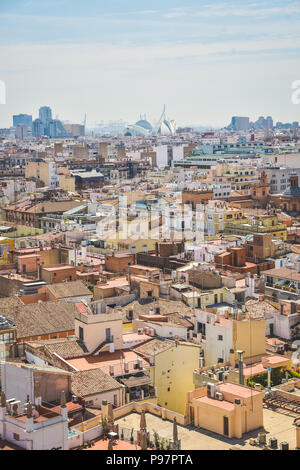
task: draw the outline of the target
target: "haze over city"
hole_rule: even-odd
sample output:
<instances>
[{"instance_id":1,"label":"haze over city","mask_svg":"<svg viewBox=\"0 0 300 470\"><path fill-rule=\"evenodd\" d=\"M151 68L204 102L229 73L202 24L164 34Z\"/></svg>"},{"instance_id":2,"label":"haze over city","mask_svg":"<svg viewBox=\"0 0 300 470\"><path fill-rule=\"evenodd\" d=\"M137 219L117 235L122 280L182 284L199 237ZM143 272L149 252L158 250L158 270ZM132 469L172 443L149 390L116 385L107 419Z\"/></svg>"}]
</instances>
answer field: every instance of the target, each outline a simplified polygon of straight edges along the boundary
<instances>
[{"instance_id":1,"label":"haze over city","mask_svg":"<svg viewBox=\"0 0 300 470\"><path fill-rule=\"evenodd\" d=\"M202 450L220 450L300 450L300 3L295 1L180 0L151 1L97 0L0 0L0 451L70 450L99 451L100 465L120 465L142 469L143 465L200 464ZM231 463L237 453L228 453Z\"/></svg>"},{"instance_id":2,"label":"haze over city","mask_svg":"<svg viewBox=\"0 0 300 470\"><path fill-rule=\"evenodd\" d=\"M0 54L1 58L0 79L6 83L7 93L6 105L0 105L0 122L2 127L11 126L11 116L20 112L34 114L41 104L52 105L60 119L81 123L87 112L87 126L92 127L101 120L123 119L127 122L135 122L142 112L151 121L158 119L162 104L166 102L168 114L180 125L226 126L232 115L250 116L253 121L260 115L272 115L275 121L293 121L299 119L299 107L291 103L291 83L299 78L300 27L300 7L297 1L264 1L257 4L250 1L211 2L190 0L185 2L174 0L145 2L133 0L129 3L115 0L109 2L87 1L38 1L2 0L0 7Z\"/></svg>"}]
</instances>

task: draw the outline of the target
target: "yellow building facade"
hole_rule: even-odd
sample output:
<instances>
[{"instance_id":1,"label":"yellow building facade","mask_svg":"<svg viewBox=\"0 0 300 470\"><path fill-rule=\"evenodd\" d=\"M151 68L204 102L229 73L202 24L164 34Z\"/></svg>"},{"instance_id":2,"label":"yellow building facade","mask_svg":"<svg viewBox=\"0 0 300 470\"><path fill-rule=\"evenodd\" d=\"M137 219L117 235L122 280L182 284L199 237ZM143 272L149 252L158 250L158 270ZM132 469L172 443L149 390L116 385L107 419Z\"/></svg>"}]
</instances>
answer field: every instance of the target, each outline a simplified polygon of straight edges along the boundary
<instances>
[{"instance_id":1,"label":"yellow building facade","mask_svg":"<svg viewBox=\"0 0 300 470\"><path fill-rule=\"evenodd\" d=\"M69 175L63 174L59 176L59 187L64 190L72 192L75 192L75 177Z\"/></svg>"},{"instance_id":2,"label":"yellow building facade","mask_svg":"<svg viewBox=\"0 0 300 470\"><path fill-rule=\"evenodd\" d=\"M7 264L11 262L12 260L12 253L11 253L14 249L14 240L10 238L4 237L0 237L0 264Z\"/></svg>"},{"instance_id":3,"label":"yellow building facade","mask_svg":"<svg viewBox=\"0 0 300 470\"><path fill-rule=\"evenodd\" d=\"M243 320L232 320L232 347L234 351L240 350L244 351L244 358L253 357L258 357L264 355L266 352L266 339L265 335L266 327L266 323L265 319L247 319Z\"/></svg>"},{"instance_id":4,"label":"yellow building facade","mask_svg":"<svg viewBox=\"0 0 300 470\"><path fill-rule=\"evenodd\" d=\"M231 222L226 224L224 228L224 232L230 234L241 235L245 235L263 233L268 233L273 235L271 236L277 240L283 241L287 240L287 229L286 225L279 222L277 215L264 215L255 217L250 222L236 223Z\"/></svg>"},{"instance_id":5,"label":"yellow building facade","mask_svg":"<svg viewBox=\"0 0 300 470\"><path fill-rule=\"evenodd\" d=\"M185 414L187 392L194 388L193 379L193 370L199 367L200 360L201 346L190 343L174 343L173 347L155 355L154 366L150 368L150 374L153 384L157 391L158 403L160 406L181 414Z\"/></svg>"}]
</instances>

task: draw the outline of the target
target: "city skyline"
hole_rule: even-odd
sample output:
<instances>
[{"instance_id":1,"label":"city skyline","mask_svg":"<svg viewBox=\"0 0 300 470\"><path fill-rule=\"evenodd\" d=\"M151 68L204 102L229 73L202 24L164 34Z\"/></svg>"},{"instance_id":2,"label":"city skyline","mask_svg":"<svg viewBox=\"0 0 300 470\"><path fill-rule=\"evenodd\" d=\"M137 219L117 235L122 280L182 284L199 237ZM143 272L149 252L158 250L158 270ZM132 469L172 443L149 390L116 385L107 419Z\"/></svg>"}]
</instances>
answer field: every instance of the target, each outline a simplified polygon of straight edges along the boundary
<instances>
[{"instance_id":1,"label":"city skyline","mask_svg":"<svg viewBox=\"0 0 300 470\"><path fill-rule=\"evenodd\" d=\"M132 1L129 7L116 0L107 5L102 2L89 1L83 5L67 0L41 4L35 0L24 2L3 0L0 7L0 29L2 66L0 79L6 83L7 93L6 105L0 105L0 127L10 127L13 114L23 113L35 115L35 110L44 103L54 108L60 119L81 123L86 112L90 128L100 121L123 119L127 122L135 122L140 114L145 113L150 121L155 120L162 103L166 103L169 117L176 120L178 125L199 125L217 127L227 126L232 116L249 116L251 121L261 115L272 115L275 121L298 121L300 108L292 103L292 83L300 77L298 63L300 44L300 6L295 2L264 1L258 5L248 1L241 6L235 0L227 3L216 1L209 4L203 1L189 0L183 4L177 0L164 2L164 6L154 0L149 8L145 2Z\"/></svg>"}]
</instances>

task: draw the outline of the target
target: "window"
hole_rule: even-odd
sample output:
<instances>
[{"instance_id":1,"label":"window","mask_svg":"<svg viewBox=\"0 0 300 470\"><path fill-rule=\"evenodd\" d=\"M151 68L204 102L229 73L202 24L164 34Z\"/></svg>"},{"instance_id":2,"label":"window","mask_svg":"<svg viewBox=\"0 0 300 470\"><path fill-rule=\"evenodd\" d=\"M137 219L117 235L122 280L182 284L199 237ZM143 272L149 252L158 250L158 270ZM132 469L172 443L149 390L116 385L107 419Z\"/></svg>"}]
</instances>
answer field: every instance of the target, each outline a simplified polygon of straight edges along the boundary
<instances>
[{"instance_id":1,"label":"window","mask_svg":"<svg viewBox=\"0 0 300 470\"><path fill-rule=\"evenodd\" d=\"M117 406L118 405L117 396L115 393L113 397L113 402L114 406Z\"/></svg>"},{"instance_id":2,"label":"window","mask_svg":"<svg viewBox=\"0 0 300 470\"><path fill-rule=\"evenodd\" d=\"M7 351L3 350L5 351L0 351L0 360L3 360L4 361L8 359L9 357L9 351Z\"/></svg>"},{"instance_id":3,"label":"window","mask_svg":"<svg viewBox=\"0 0 300 470\"><path fill-rule=\"evenodd\" d=\"M84 339L84 331L82 327L79 327L79 338L82 342Z\"/></svg>"},{"instance_id":4,"label":"window","mask_svg":"<svg viewBox=\"0 0 300 470\"><path fill-rule=\"evenodd\" d=\"M168 387L167 391L169 392L170 391L170 387Z\"/></svg>"},{"instance_id":5,"label":"window","mask_svg":"<svg viewBox=\"0 0 300 470\"><path fill-rule=\"evenodd\" d=\"M19 434L13 433L13 439L17 441L21 440L20 439L20 438Z\"/></svg>"},{"instance_id":6,"label":"window","mask_svg":"<svg viewBox=\"0 0 300 470\"><path fill-rule=\"evenodd\" d=\"M218 335L218 341L223 341L223 336L222 335Z\"/></svg>"}]
</instances>

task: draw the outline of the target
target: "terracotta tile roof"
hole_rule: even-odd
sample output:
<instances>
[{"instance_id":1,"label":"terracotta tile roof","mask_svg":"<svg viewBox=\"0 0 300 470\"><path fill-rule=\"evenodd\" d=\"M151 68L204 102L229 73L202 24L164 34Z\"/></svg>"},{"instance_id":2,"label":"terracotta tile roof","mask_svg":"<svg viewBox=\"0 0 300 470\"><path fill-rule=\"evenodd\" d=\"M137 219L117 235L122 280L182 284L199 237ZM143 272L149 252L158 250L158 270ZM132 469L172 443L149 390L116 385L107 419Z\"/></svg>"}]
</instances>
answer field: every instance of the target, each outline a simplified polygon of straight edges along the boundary
<instances>
[{"instance_id":1,"label":"terracotta tile roof","mask_svg":"<svg viewBox=\"0 0 300 470\"><path fill-rule=\"evenodd\" d=\"M56 299L61 299L70 297L83 296L92 296L91 292L85 285L81 280L77 280L75 281L53 284L47 286L47 289L54 295Z\"/></svg>"},{"instance_id":2,"label":"terracotta tile roof","mask_svg":"<svg viewBox=\"0 0 300 470\"><path fill-rule=\"evenodd\" d=\"M122 388L122 385L110 376L103 372L101 368L93 368L95 369L83 370L76 372L72 375L72 383L71 385L73 394L80 396L86 397L87 396L121 388Z\"/></svg>"},{"instance_id":3,"label":"terracotta tile roof","mask_svg":"<svg viewBox=\"0 0 300 470\"><path fill-rule=\"evenodd\" d=\"M124 319L126 319L128 313L131 309L133 312L133 318L137 319L139 315L148 315L150 310L154 308L154 312L156 311L156 307L159 307L161 315L166 315L179 314L184 315L190 317L194 317L193 309L186 306L183 302L179 301L171 301L159 299L157 301L146 304L143 304L138 301L132 302L125 306L121 308L116 308L121 311L122 311Z\"/></svg>"},{"instance_id":4,"label":"terracotta tile roof","mask_svg":"<svg viewBox=\"0 0 300 470\"><path fill-rule=\"evenodd\" d=\"M30 213L39 214L43 213L45 214L50 213L65 212L71 209L78 207L82 205L82 203L78 201L68 200L64 200L66 201L60 200L62 201L47 201L41 202L33 206L26 210L26 212Z\"/></svg>"},{"instance_id":5,"label":"terracotta tile roof","mask_svg":"<svg viewBox=\"0 0 300 470\"><path fill-rule=\"evenodd\" d=\"M0 298L0 307L1 315L5 316L12 310L16 308L21 308L25 306L18 296L10 296L12 297L8 297Z\"/></svg>"},{"instance_id":6,"label":"terracotta tile roof","mask_svg":"<svg viewBox=\"0 0 300 470\"><path fill-rule=\"evenodd\" d=\"M49 334L53 334L61 332L73 331L75 327L75 323L74 321L76 309L75 305L62 299L54 302L45 302L27 305L21 304L16 302L14 307L7 307L5 313L1 309L1 303L0 306L3 316L7 316L13 320L17 327L17 339L24 339L36 336L40 336Z\"/></svg>"},{"instance_id":7,"label":"terracotta tile roof","mask_svg":"<svg viewBox=\"0 0 300 470\"><path fill-rule=\"evenodd\" d=\"M88 310L86 306L87 305L85 305L81 302L75 304L77 309L79 313L86 314L87 314Z\"/></svg>"},{"instance_id":8,"label":"terracotta tile roof","mask_svg":"<svg viewBox=\"0 0 300 470\"><path fill-rule=\"evenodd\" d=\"M277 309L267 301L262 301L251 299L253 300L248 300L245 304L247 311L251 317L263 317L267 314L269 315L278 313L278 309Z\"/></svg>"},{"instance_id":9,"label":"terracotta tile roof","mask_svg":"<svg viewBox=\"0 0 300 470\"><path fill-rule=\"evenodd\" d=\"M267 276L269 276L267 275L278 277L285 279L290 279L296 281L300 281L300 273L293 269L285 268L275 268L265 271L261 273Z\"/></svg>"},{"instance_id":10,"label":"terracotta tile roof","mask_svg":"<svg viewBox=\"0 0 300 470\"><path fill-rule=\"evenodd\" d=\"M154 356L173 347L174 347L175 343L172 341L154 338L146 342L141 345L134 347L134 351L140 354L143 354L147 356Z\"/></svg>"},{"instance_id":11,"label":"terracotta tile roof","mask_svg":"<svg viewBox=\"0 0 300 470\"><path fill-rule=\"evenodd\" d=\"M41 341L37 341L31 342L26 343L26 349L30 349L35 354L42 358L46 357L45 356L45 352L47 351L47 360L49 361L51 355L57 354L64 359L69 359L77 357L82 357L82 355L88 352L88 351L82 342L76 337L72 336L67 338L61 339L53 339Z\"/></svg>"}]
</instances>

